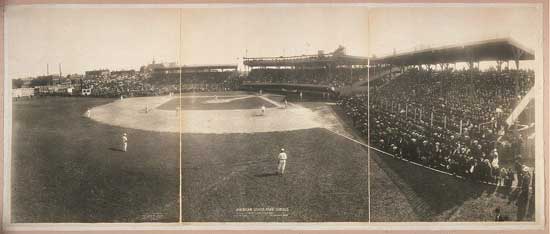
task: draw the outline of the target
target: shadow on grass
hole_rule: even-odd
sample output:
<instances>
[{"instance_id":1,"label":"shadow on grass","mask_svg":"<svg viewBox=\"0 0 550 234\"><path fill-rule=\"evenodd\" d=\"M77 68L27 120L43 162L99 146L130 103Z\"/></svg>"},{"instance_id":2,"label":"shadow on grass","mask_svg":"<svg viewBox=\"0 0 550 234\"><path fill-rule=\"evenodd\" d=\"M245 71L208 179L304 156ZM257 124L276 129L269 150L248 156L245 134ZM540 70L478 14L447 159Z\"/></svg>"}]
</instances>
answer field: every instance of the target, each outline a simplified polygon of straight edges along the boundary
<instances>
[{"instance_id":1,"label":"shadow on grass","mask_svg":"<svg viewBox=\"0 0 550 234\"><path fill-rule=\"evenodd\" d=\"M528 192L522 192L521 189L498 188L493 185L484 184L473 181L461 179L424 168L419 167L411 164L388 156L375 153L373 158L405 195L411 206L421 221L430 221L447 220L454 216L454 212L448 212L459 207L464 207L465 202L479 200L482 196L494 201L496 196L509 200L501 205L508 206L511 210L516 209L517 220L531 219L530 214L533 209L529 209L529 200L534 200L528 196ZM470 219L470 216L481 216L473 213L478 212L486 212L480 208L478 211L466 211L462 209L460 216L461 218ZM489 205L498 205L489 203Z\"/></svg>"},{"instance_id":2,"label":"shadow on grass","mask_svg":"<svg viewBox=\"0 0 550 234\"><path fill-rule=\"evenodd\" d=\"M123 150L118 148L112 147L111 147L108 149L112 151L125 152Z\"/></svg>"}]
</instances>

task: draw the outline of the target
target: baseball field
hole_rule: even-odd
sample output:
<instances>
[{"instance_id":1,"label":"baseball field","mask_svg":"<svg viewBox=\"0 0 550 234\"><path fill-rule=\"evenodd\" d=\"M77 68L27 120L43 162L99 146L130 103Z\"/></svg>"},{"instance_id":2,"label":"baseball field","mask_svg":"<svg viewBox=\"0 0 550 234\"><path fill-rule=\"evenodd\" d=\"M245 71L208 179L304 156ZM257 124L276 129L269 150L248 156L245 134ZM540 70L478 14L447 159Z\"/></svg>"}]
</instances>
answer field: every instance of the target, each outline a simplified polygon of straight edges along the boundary
<instances>
[{"instance_id":1,"label":"baseball field","mask_svg":"<svg viewBox=\"0 0 550 234\"><path fill-rule=\"evenodd\" d=\"M512 219L532 220L534 201L531 195L523 196L516 191L505 191L496 187L458 179L398 160L351 140L361 141L338 112L338 107L330 103L315 102L291 103L285 108L279 95L258 95L241 92L191 94L173 96L115 99L60 97L43 97L13 102L11 173L11 221L17 223L63 222L178 222L180 215L184 222L356 222L421 221L492 221L494 207L498 206ZM281 148L285 148L288 158L285 175L276 175L277 155ZM121 135L128 134L128 152L121 151ZM262 105L267 108L264 114L258 109Z\"/></svg>"}]
</instances>

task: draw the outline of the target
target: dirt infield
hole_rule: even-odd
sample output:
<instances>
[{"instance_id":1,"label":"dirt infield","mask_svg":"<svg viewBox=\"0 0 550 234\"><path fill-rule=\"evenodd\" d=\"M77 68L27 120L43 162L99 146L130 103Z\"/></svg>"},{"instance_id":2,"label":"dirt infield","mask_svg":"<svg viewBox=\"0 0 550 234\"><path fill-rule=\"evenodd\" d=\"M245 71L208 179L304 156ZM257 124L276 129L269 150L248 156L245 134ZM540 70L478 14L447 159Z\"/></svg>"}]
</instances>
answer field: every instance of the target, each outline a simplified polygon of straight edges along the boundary
<instances>
[{"instance_id":1,"label":"dirt infield","mask_svg":"<svg viewBox=\"0 0 550 234\"><path fill-rule=\"evenodd\" d=\"M174 98L167 102L157 107L156 109L163 110L174 111L179 108L183 110L225 110L248 109L257 109L263 105L267 108L273 108L278 106L259 97L250 95L243 96L183 96L180 98Z\"/></svg>"},{"instance_id":2,"label":"dirt infield","mask_svg":"<svg viewBox=\"0 0 550 234\"><path fill-rule=\"evenodd\" d=\"M217 109L195 109L178 111L158 107L174 102L174 97L164 96L160 97L149 97L131 98L115 101L111 103L92 108L90 118L99 122L119 127L161 132L180 132L180 119L181 123L181 133L243 133L287 131L323 127L327 124L316 112L298 105L290 105L287 109L269 97L263 96L259 98L233 99L237 104L230 109L225 108ZM201 98L201 105L205 106L210 105L217 106L225 104L229 106L231 102L215 103L215 96L196 96L196 98ZM259 109L250 109L250 104L245 101L253 102L253 106L259 103L265 103L266 113L262 115ZM185 96L181 98L194 98L194 96ZM144 110L147 106L148 111Z\"/></svg>"}]
</instances>

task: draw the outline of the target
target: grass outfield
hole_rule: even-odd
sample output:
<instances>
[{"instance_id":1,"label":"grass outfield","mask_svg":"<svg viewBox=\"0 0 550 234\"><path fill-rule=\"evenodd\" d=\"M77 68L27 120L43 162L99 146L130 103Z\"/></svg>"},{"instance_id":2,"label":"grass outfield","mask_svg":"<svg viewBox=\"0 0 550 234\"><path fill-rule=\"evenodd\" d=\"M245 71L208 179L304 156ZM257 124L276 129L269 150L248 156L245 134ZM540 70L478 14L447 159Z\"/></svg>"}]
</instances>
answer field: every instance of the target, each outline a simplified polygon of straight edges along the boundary
<instances>
[{"instance_id":1,"label":"grass outfield","mask_svg":"<svg viewBox=\"0 0 550 234\"><path fill-rule=\"evenodd\" d=\"M416 166L404 161L396 159L371 149L371 156L373 168L371 172L372 214L372 221L386 222L391 221L446 221L457 222L494 221L494 208L500 207L502 214L509 217L510 221L534 221L535 198L531 192L521 193L519 189L509 189L456 178L452 176Z\"/></svg>"},{"instance_id":2,"label":"grass outfield","mask_svg":"<svg viewBox=\"0 0 550 234\"><path fill-rule=\"evenodd\" d=\"M17 223L24 222L178 222L178 196L179 174L178 161L178 134L154 132L120 128L99 123L81 116L88 108L113 101L108 99L47 97L14 102L12 166L12 221ZM366 180L366 152L361 146L354 144L323 129L312 129L286 132L239 134L184 134L182 139L183 149L184 221L366 221L368 216L368 202ZM286 176L274 176L276 165L276 155L281 147L285 147L289 155ZM281 209L277 214L238 212L239 208ZM120 135L127 131L129 140L129 151L125 153L119 151Z\"/></svg>"},{"instance_id":3,"label":"grass outfield","mask_svg":"<svg viewBox=\"0 0 550 234\"><path fill-rule=\"evenodd\" d=\"M183 139L184 173L184 221L296 221L300 222L347 221L368 221L368 198L366 174L367 164L366 149L324 129L316 129L271 133L211 135L205 134L186 134ZM287 208L286 216L256 215L244 216L237 208ZM286 172L284 176L274 175L277 163L276 156L282 146L286 149L288 156Z\"/></svg>"},{"instance_id":4,"label":"grass outfield","mask_svg":"<svg viewBox=\"0 0 550 234\"><path fill-rule=\"evenodd\" d=\"M119 128L99 123L81 116L90 107L107 103L113 101L109 99L47 97L14 102L13 109L12 178L11 210L12 222L138 222L151 221L178 222L178 135L171 133L161 133ZM123 131L129 134L129 151L125 153L119 151L121 138Z\"/></svg>"}]
</instances>

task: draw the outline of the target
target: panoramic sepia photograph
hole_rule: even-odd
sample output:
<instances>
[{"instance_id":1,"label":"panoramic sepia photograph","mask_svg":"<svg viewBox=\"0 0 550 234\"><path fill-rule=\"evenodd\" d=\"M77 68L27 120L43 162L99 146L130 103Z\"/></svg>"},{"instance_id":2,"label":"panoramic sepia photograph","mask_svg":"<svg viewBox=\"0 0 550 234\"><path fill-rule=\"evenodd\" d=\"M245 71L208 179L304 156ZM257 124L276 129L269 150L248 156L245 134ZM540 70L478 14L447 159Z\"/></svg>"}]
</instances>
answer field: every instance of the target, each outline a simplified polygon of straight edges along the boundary
<instances>
[{"instance_id":1,"label":"panoramic sepia photograph","mask_svg":"<svg viewBox=\"0 0 550 234\"><path fill-rule=\"evenodd\" d=\"M455 222L536 224L543 221L544 175L542 121L542 100L543 12L540 4L428 5L297 5L177 5L162 7L151 5L128 6L112 5L46 5L7 5L5 12L5 137L4 224L82 223L324 223L397 224L403 222Z\"/></svg>"}]
</instances>

